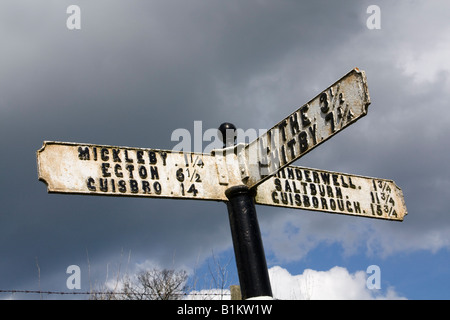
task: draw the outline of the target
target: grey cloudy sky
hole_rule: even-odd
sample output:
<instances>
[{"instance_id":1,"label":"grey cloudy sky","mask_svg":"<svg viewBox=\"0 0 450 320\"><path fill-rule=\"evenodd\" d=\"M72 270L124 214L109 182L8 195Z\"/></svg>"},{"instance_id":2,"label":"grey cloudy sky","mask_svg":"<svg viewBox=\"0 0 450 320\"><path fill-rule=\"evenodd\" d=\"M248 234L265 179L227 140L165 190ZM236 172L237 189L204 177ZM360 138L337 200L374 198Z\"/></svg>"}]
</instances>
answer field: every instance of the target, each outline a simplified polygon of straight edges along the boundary
<instances>
[{"instance_id":1,"label":"grey cloudy sky","mask_svg":"<svg viewBox=\"0 0 450 320\"><path fill-rule=\"evenodd\" d=\"M201 120L203 129L215 128L227 120L244 129L268 129L355 67L365 70L372 102L368 115L298 161L297 165L395 180L403 190L409 215L400 223L266 207L257 207L270 265L301 261L321 243L338 243L346 255L359 254L385 258L421 251L449 253L450 217L446 203L450 188L448 136L450 88L450 42L449 3L445 1L225 1L221 0L157 1L35 1L17 0L0 2L0 137L2 154L0 161L0 289L37 288L37 263L41 268L41 287L65 290L66 267L75 263L86 269L88 252L93 274L104 272L107 264L120 260L121 252L130 252L133 265L147 261L160 265L192 268L212 253L230 250L232 244L225 204L217 203L174 200L89 197L47 194L45 185L37 179L36 152L45 140L170 149L176 144L170 137L175 128L184 128L193 132L194 121ZM366 27L367 7L375 3L381 7L381 30L370 30ZM81 7L81 30L68 30L66 9L72 3Z\"/></svg>"}]
</instances>

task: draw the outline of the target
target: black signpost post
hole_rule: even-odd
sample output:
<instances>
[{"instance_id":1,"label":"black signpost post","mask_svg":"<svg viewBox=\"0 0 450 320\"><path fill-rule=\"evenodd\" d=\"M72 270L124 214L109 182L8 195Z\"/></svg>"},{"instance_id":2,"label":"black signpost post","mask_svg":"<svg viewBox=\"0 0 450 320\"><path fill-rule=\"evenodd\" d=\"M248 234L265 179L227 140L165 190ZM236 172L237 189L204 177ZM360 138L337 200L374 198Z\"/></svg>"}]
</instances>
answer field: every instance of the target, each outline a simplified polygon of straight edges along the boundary
<instances>
[{"instance_id":1,"label":"black signpost post","mask_svg":"<svg viewBox=\"0 0 450 320\"><path fill-rule=\"evenodd\" d=\"M243 185L229 188L225 193L229 200L227 205L237 268L241 290L242 297L244 299L272 297L272 293L266 261L263 245L254 202L254 197L251 190L247 187Z\"/></svg>"},{"instance_id":2,"label":"black signpost post","mask_svg":"<svg viewBox=\"0 0 450 320\"><path fill-rule=\"evenodd\" d=\"M225 193L228 199L227 206L233 243L234 250L242 297L244 299L259 298L272 298L272 293L261 235L254 202L254 192L244 185L239 185L227 189ZM233 124L227 123L223 123L219 128L224 143L224 147L230 147L234 145L236 136L235 134L236 128Z\"/></svg>"}]
</instances>

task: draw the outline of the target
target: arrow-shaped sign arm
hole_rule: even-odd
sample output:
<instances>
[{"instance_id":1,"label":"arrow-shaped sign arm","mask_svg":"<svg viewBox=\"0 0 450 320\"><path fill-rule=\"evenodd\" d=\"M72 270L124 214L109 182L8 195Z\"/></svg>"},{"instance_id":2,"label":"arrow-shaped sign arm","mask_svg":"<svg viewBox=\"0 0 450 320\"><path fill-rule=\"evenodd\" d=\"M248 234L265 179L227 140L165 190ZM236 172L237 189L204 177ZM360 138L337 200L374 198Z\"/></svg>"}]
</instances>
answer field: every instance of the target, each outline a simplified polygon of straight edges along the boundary
<instances>
[{"instance_id":1,"label":"arrow-shaped sign arm","mask_svg":"<svg viewBox=\"0 0 450 320\"><path fill-rule=\"evenodd\" d=\"M237 179L223 171L218 165L215 156L206 154L145 148L138 148L65 142L45 141L41 149L37 151L37 160L38 178L46 184L48 192L95 195L170 198L208 200L222 201L226 200L225 191L230 185L237 184ZM222 164L226 171L235 162L231 156L229 165Z\"/></svg>"},{"instance_id":2,"label":"arrow-shaped sign arm","mask_svg":"<svg viewBox=\"0 0 450 320\"><path fill-rule=\"evenodd\" d=\"M352 124L367 114L370 99L365 72L355 68L307 103L303 105L244 148L238 155L240 163L242 181L250 188L254 187L263 182L282 168L295 161L343 129Z\"/></svg>"},{"instance_id":3,"label":"arrow-shaped sign arm","mask_svg":"<svg viewBox=\"0 0 450 320\"><path fill-rule=\"evenodd\" d=\"M263 183L256 187L255 203L265 205L342 214L389 220L402 221L407 214L407 210L402 191L392 180L381 179L315 169L292 166L287 166Z\"/></svg>"}]
</instances>

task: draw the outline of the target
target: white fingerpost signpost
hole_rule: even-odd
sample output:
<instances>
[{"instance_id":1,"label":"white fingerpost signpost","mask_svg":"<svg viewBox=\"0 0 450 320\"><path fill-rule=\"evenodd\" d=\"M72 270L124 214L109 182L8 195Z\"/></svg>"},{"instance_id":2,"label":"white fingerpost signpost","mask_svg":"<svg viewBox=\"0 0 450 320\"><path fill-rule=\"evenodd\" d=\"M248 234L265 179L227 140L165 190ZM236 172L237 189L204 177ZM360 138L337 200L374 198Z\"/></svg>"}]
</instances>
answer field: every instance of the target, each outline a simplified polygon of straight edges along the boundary
<instances>
[{"instance_id":1,"label":"white fingerpost signpost","mask_svg":"<svg viewBox=\"0 0 450 320\"><path fill-rule=\"evenodd\" d=\"M37 152L38 179L46 183L48 192L90 195L125 196L224 201L227 205L239 279L243 299L258 299L271 298L272 294L260 231L254 204L284 207L397 221L402 221L407 212L401 189L391 180L380 179L348 174L294 166L289 165L368 113L370 98L364 71L355 68L322 92L278 123L251 143L235 145L235 126L225 122L219 129L224 142L224 149L216 149L209 154L131 147L48 141Z\"/></svg>"}]
</instances>

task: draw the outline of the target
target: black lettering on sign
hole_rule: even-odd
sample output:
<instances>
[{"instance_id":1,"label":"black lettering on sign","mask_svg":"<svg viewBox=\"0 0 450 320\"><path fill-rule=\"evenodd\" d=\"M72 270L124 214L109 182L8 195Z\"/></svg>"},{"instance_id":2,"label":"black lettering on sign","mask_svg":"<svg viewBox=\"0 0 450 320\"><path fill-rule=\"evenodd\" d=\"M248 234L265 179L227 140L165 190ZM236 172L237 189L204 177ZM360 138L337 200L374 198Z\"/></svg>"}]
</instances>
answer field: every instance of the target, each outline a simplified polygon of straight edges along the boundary
<instances>
[{"instance_id":1,"label":"black lettering on sign","mask_svg":"<svg viewBox=\"0 0 450 320\"><path fill-rule=\"evenodd\" d=\"M126 162L131 163L133 162L133 159L130 159L128 154L128 150L124 150L125 160Z\"/></svg>"},{"instance_id":2,"label":"black lettering on sign","mask_svg":"<svg viewBox=\"0 0 450 320\"><path fill-rule=\"evenodd\" d=\"M113 161L116 162L121 162L121 160L119 156L120 152L120 149L112 149Z\"/></svg>"},{"instance_id":3,"label":"black lettering on sign","mask_svg":"<svg viewBox=\"0 0 450 320\"><path fill-rule=\"evenodd\" d=\"M185 178L183 171L183 170L184 169L180 168L176 171L176 177L178 181L183 182Z\"/></svg>"},{"instance_id":4,"label":"black lettering on sign","mask_svg":"<svg viewBox=\"0 0 450 320\"><path fill-rule=\"evenodd\" d=\"M114 168L114 170L116 177L120 177L119 178L123 177L122 168L120 164L116 164Z\"/></svg>"},{"instance_id":5,"label":"black lettering on sign","mask_svg":"<svg viewBox=\"0 0 450 320\"><path fill-rule=\"evenodd\" d=\"M300 115L303 128L311 124L311 120L308 117L306 113L308 111L309 107L309 105L307 104L302 107L301 107L299 111L300 111Z\"/></svg>"},{"instance_id":6,"label":"black lettering on sign","mask_svg":"<svg viewBox=\"0 0 450 320\"><path fill-rule=\"evenodd\" d=\"M305 179L307 182L311 182L312 181L310 177L310 171L308 170L304 170L304 173Z\"/></svg>"},{"instance_id":7,"label":"black lettering on sign","mask_svg":"<svg viewBox=\"0 0 450 320\"><path fill-rule=\"evenodd\" d=\"M108 190L108 180L106 179L101 178L99 179L100 183L100 190L103 192L107 192Z\"/></svg>"},{"instance_id":8,"label":"black lettering on sign","mask_svg":"<svg viewBox=\"0 0 450 320\"><path fill-rule=\"evenodd\" d=\"M287 125L287 124L286 120L283 120L278 126L278 128L281 132L283 140L283 142L285 142L287 138L286 137L286 133L285 128Z\"/></svg>"},{"instance_id":9,"label":"black lettering on sign","mask_svg":"<svg viewBox=\"0 0 450 320\"><path fill-rule=\"evenodd\" d=\"M160 155L163 161L163 166L166 166L166 162L167 154L166 152L160 152Z\"/></svg>"},{"instance_id":10,"label":"black lettering on sign","mask_svg":"<svg viewBox=\"0 0 450 320\"><path fill-rule=\"evenodd\" d=\"M301 131L298 137L299 141L300 149L300 153L303 153L308 150L308 144L307 135L306 131Z\"/></svg>"},{"instance_id":11,"label":"black lettering on sign","mask_svg":"<svg viewBox=\"0 0 450 320\"><path fill-rule=\"evenodd\" d=\"M277 204L279 203L278 196L277 198L278 193L275 191L273 191L272 194L272 199L273 203Z\"/></svg>"},{"instance_id":12,"label":"black lettering on sign","mask_svg":"<svg viewBox=\"0 0 450 320\"><path fill-rule=\"evenodd\" d=\"M136 153L137 159L137 163L142 164L146 163L145 162L143 158L143 153L145 153L141 150L137 150Z\"/></svg>"},{"instance_id":13,"label":"black lettering on sign","mask_svg":"<svg viewBox=\"0 0 450 320\"><path fill-rule=\"evenodd\" d=\"M90 176L87 180L87 188L91 191L96 191L95 182L95 180L91 177Z\"/></svg>"},{"instance_id":14,"label":"black lettering on sign","mask_svg":"<svg viewBox=\"0 0 450 320\"><path fill-rule=\"evenodd\" d=\"M196 196L198 192L198 191L195 186L195 184L192 184L190 188L189 188L187 192L190 193L194 194L192 195L195 196Z\"/></svg>"},{"instance_id":15,"label":"black lettering on sign","mask_svg":"<svg viewBox=\"0 0 450 320\"><path fill-rule=\"evenodd\" d=\"M281 194L280 192L281 198L281 202L284 204L288 204L288 200L287 193L283 192Z\"/></svg>"},{"instance_id":16,"label":"black lettering on sign","mask_svg":"<svg viewBox=\"0 0 450 320\"><path fill-rule=\"evenodd\" d=\"M312 200L313 207L317 209L319 206L319 202L317 198L318 197L314 197L313 195Z\"/></svg>"},{"instance_id":17,"label":"black lettering on sign","mask_svg":"<svg viewBox=\"0 0 450 320\"><path fill-rule=\"evenodd\" d=\"M351 178L349 177L348 176L350 188L355 189L356 189L356 185L353 184Z\"/></svg>"},{"instance_id":18,"label":"black lettering on sign","mask_svg":"<svg viewBox=\"0 0 450 320\"><path fill-rule=\"evenodd\" d=\"M316 185L312 183L310 183L310 194L314 196L318 193L317 192Z\"/></svg>"},{"instance_id":19,"label":"black lettering on sign","mask_svg":"<svg viewBox=\"0 0 450 320\"><path fill-rule=\"evenodd\" d=\"M287 178L290 179L294 179L293 168L288 167L286 168L287 174Z\"/></svg>"},{"instance_id":20,"label":"black lettering on sign","mask_svg":"<svg viewBox=\"0 0 450 320\"><path fill-rule=\"evenodd\" d=\"M294 114L290 116L290 124L291 132L292 136L296 135L300 130L299 124L297 116L297 112L294 113Z\"/></svg>"},{"instance_id":21,"label":"black lettering on sign","mask_svg":"<svg viewBox=\"0 0 450 320\"><path fill-rule=\"evenodd\" d=\"M142 190L144 194L149 194L151 193L150 186L149 182L147 181L142 181Z\"/></svg>"},{"instance_id":22,"label":"black lettering on sign","mask_svg":"<svg viewBox=\"0 0 450 320\"><path fill-rule=\"evenodd\" d=\"M89 149L90 148L86 147L83 149L82 147L78 147L78 158L81 160L90 160L90 156Z\"/></svg>"},{"instance_id":23,"label":"black lettering on sign","mask_svg":"<svg viewBox=\"0 0 450 320\"><path fill-rule=\"evenodd\" d=\"M129 182L130 184L130 189L131 193L138 193L139 189L138 188L138 182L136 180L132 179L131 178Z\"/></svg>"},{"instance_id":24,"label":"black lettering on sign","mask_svg":"<svg viewBox=\"0 0 450 320\"><path fill-rule=\"evenodd\" d=\"M327 196L330 197L334 197L333 190L332 192L332 188L331 186L327 186Z\"/></svg>"},{"instance_id":25,"label":"black lettering on sign","mask_svg":"<svg viewBox=\"0 0 450 320\"><path fill-rule=\"evenodd\" d=\"M127 171L128 169L129 173L129 178L131 178L132 180L133 176L134 165L127 165L126 168Z\"/></svg>"},{"instance_id":26,"label":"black lettering on sign","mask_svg":"<svg viewBox=\"0 0 450 320\"><path fill-rule=\"evenodd\" d=\"M109 160L109 155L108 157L109 152L108 149L104 148L102 148L101 151L101 160L106 162L107 161Z\"/></svg>"},{"instance_id":27,"label":"black lettering on sign","mask_svg":"<svg viewBox=\"0 0 450 320\"><path fill-rule=\"evenodd\" d=\"M290 139L292 140L288 141L287 145L290 151L290 154L292 159L295 158L296 155L294 146L296 142L295 139Z\"/></svg>"},{"instance_id":28,"label":"black lettering on sign","mask_svg":"<svg viewBox=\"0 0 450 320\"><path fill-rule=\"evenodd\" d=\"M303 197L303 201L304 207L308 207L306 208L310 207L310 204L309 197L305 195Z\"/></svg>"},{"instance_id":29,"label":"black lettering on sign","mask_svg":"<svg viewBox=\"0 0 450 320\"><path fill-rule=\"evenodd\" d=\"M285 183L285 191L288 192L292 192L292 190L289 183L289 180L286 180Z\"/></svg>"},{"instance_id":30,"label":"black lettering on sign","mask_svg":"<svg viewBox=\"0 0 450 320\"><path fill-rule=\"evenodd\" d=\"M351 203L350 201L346 201L346 206L347 212L348 212L352 213L353 211L351 204Z\"/></svg>"},{"instance_id":31,"label":"black lettering on sign","mask_svg":"<svg viewBox=\"0 0 450 320\"><path fill-rule=\"evenodd\" d=\"M322 113L327 113L329 110L329 103L328 96L326 92L324 92L320 95L319 102L319 103L321 110Z\"/></svg>"},{"instance_id":32,"label":"black lettering on sign","mask_svg":"<svg viewBox=\"0 0 450 320\"><path fill-rule=\"evenodd\" d=\"M338 207L340 211L344 211L345 207L344 209L344 204L343 200L337 200Z\"/></svg>"},{"instance_id":33,"label":"black lettering on sign","mask_svg":"<svg viewBox=\"0 0 450 320\"><path fill-rule=\"evenodd\" d=\"M340 186L340 185L338 181L338 176L337 174L333 174L332 176L334 185L336 186Z\"/></svg>"},{"instance_id":34,"label":"black lettering on sign","mask_svg":"<svg viewBox=\"0 0 450 320\"><path fill-rule=\"evenodd\" d=\"M325 195L325 186L321 185L318 185L319 192L320 196L324 197Z\"/></svg>"},{"instance_id":35,"label":"black lettering on sign","mask_svg":"<svg viewBox=\"0 0 450 320\"><path fill-rule=\"evenodd\" d=\"M111 173L107 171L109 170L110 164L108 163L102 163L102 176L105 177L110 177L111 175Z\"/></svg>"},{"instance_id":36,"label":"black lettering on sign","mask_svg":"<svg viewBox=\"0 0 450 320\"><path fill-rule=\"evenodd\" d=\"M296 194L295 197L295 203L297 206L301 206L301 196L298 194Z\"/></svg>"},{"instance_id":37,"label":"black lettering on sign","mask_svg":"<svg viewBox=\"0 0 450 320\"><path fill-rule=\"evenodd\" d=\"M316 130L316 124L313 124L315 125L309 127L309 131L313 141L314 146L316 143L317 145Z\"/></svg>"},{"instance_id":38,"label":"black lettering on sign","mask_svg":"<svg viewBox=\"0 0 450 320\"><path fill-rule=\"evenodd\" d=\"M322 209L327 210L328 210L328 207L327 202L325 198L321 197L320 200L321 198Z\"/></svg>"},{"instance_id":39,"label":"black lettering on sign","mask_svg":"<svg viewBox=\"0 0 450 320\"><path fill-rule=\"evenodd\" d=\"M92 160L97 161L99 157L103 162L108 162L112 161L118 163L122 163L122 161L128 163L132 163L136 160L137 164L145 164L148 158L149 164L153 165L157 164L158 160L157 154L161 157L163 166L167 166L167 159L168 153L163 151L155 151L151 150L147 151L143 150L126 149L122 149L115 147L83 147L81 146L77 148L79 160ZM200 158L195 164L203 168L203 163ZM136 152L136 158L134 159L132 156Z\"/></svg>"},{"instance_id":40,"label":"black lettering on sign","mask_svg":"<svg viewBox=\"0 0 450 320\"><path fill-rule=\"evenodd\" d=\"M331 128L331 133L334 133L335 131L335 124L334 119L333 112L328 113L325 117L325 122L330 122Z\"/></svg>"},{"instance_id":41,"label":"black lettering on sign","mask_svg":"<svg viewBox=\"0 0 450 320\"><path fill-rule=\"evenodd\" d=\"M126 182L123 180L119 180L118 184L119 186L118 188L119 192L124 193L126 192Z\"/></svg>"},{"instance_id":42,"label":"black lettering on sign","mask_svg":"<svg viewBox=\"0 0 450 320\"><path fill-rule=\"evenodd\" d=\"M277 205L294 206L312 209L323 210L331 212L341 212L351 214L371 214L361 208L361 202L349 199L350 195L346 193L345 189L361 189L361 187L357 187L350 176L342 174L325 172L301 168L287 167L277 172L273 179L273 188L270 195L273 204ZM393 216L397 214L393 208L395 203L394 199L390 196L391 188L389 184L382 181L373 181L373 190L370 194L372 202L371 207L372 215L380 215L385 214L389 216Z\"/></svg>"},{"instance_id":43,"label":"black lettering on sign","mask_svg":"<svg viewBox=\"0 0 450 320\"><path fill-rule=\"evenodd\" d=\"M99 161L97 165L93 163L97 168L97 176L86 176L84 182L84 191L90 193L98 192L110 194L116 193L120 193L124 195L160 195L164 191L161 180L179 180L182 184L182 196L195 197L202 195L202 185L198 185L203 182L203 177L201 169L204 165L201 155L191 154L187 154L189 163L187 168L174 167L172 173L166 177L166 170L158 165L167 166L167 162L168 152L145 149L136 149L116 147L100 146L96 147L90 146L77 146L72 149L80 161ZM167 190L168 194L177 195L173 190ZM288 137L290 128L285 128ZM292 191L293 192L297 191L294 185ZM286 186L280 186L281 189ZM286 150L290 154L290 150Z\"/></svg>"},{"instance_id":44,"label":"black lettering on sign","mask_svg":"<svg viewBox=\"0 0 450 320\"><path fill-rule=\"evenodd\" d=\"M285 148L285 145L282 145L281 148L282 164L282 165L286 164L288 160L287 160Z\"/></svg>"},{"instance_id":45,"label":"black lettering on sign","mask_svg":"<svg viewBox=\"0 0 450 320\"><path fill-rule=\"evenodd\" d=\"M347 183L344 181L343 176L339 177L341 178L341 183L342 187L347 188L349 187Z\"/></svg>"},{"instance_id":46,"label":"black lettering on sign","mask_svg":"<svg viewBox=\"0 0 450 320\"><path fill-rule=\"evenodd\" d=\"M145 166L141 165L142 166L139 166L138 172L141 179L146 179L148 175L147 172L147 170Z\"/></svg>"},{"instance_id":47,"label":"black lettering on sign","mask_svg":"<svg viewBox=\"0 0 450 320\"><path fill-rule=\"evenodd\" d=\"M161 195L162 189L161 184L157 181L153 183L153 186L155 193L159 195L160 193Z\"/></svg>"},{"instance_id":48,"label":"black lettering on sign","mask_svg":"<svg viewBox=\"0 0 450 320\"><path fill-rule=\"evenodd\" d=\"M335 197L338 198L342 199L343 198L342 194L341 189L340 187L335 187L335 193L336 193Z\"/></svg>"},{"instance_id":49,"label":"black lettering on sign","mask_svg":"<svg viewBox=\"0 0 450 320\"><path fill-rule=\"evenodd\" d=\"M327 172L321 172L321 176L323 183L327 184L328 186L330 183L330 174Z\"/></svg>"},{"instance_id":50,"label":"black lettering on sign","mask_svg":"<svg viewBox=\"0 0 450 320\"><path fill-rule=\"evenodd\" d=\"M307 183L303 182L301 182L301 184L303 187L303 193L307 194Z\"/></svg>"},{"instance_id":51,"label":"black lettering on sign","mask_svg":"<svg viewBox=\"0 0 450 320\"><path fill-rule=\"evenodd\" d=\"M151 178L153 180L157 180L159 179L158 168L157 166L150 166Z\"/></svg>"},{"instance_id":52,"label":"black lettering on sign","mask_svg":"<svg viewBox=\"0 0 450 320\"><path fill-rule=\"evenodd\" d=\"M353 202L354 209L355 213L361 213L361 210L360 203L355 201L356 202Z\"/></svg>"},{"instance_id":53,"label":"black lettering on sign","mask_svg":"<svg viewBox=\"0 0 450 320\"><path fill-rule=\"evenodd\" d=\"M302 174L300 169L295 169L295 173L297 180L302 180Z\"/></svg>"},{"instance_id":54,"label":"black lettering on sign","mask_svg":"<svg viewBox=\"0 0 450 320\"><path fill-rule=\"evenodd\" d=\"M274 184L275 182L275 188L277 191L281 191L282 190L281 183L280 179L275 179Z\"/></svg>"},{"instance_id":55,"label":"black lettering on sign","mask_svg":"<svg viewBox=\"0 0 450 320\"><path fill-rule=\"evenodd\" d=\"M330 207L332 211L335 211L336 209L336 203L334 199L330 199L329 201L330 203Z\"/></svg>"},{"instance_id":56,"label":"black lettering on sign","mask_svg":"<svg viewBox=\"0 0 450 320\"><path fill-rule=\"evenodd\" d=\"M318 172L314 171L312 172L313 176L314 183L320 183L319 175Z\"/></svg>"},{"instance_id":57,"label":"black lettering on sign","mask_svg":"<svg viewBox=\"0 0 450 320\"><path fill-rule=\"evenodd\" d=\"M156 164L157 162L156 153L153 151L149 151L148 153L150 164Z\"/></svg>"}]
</instances>

